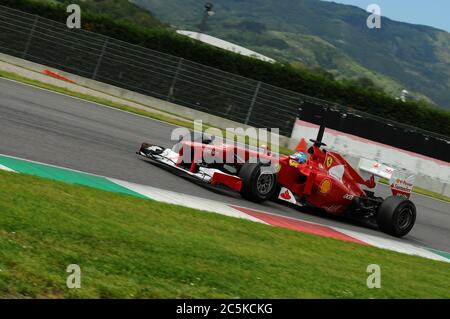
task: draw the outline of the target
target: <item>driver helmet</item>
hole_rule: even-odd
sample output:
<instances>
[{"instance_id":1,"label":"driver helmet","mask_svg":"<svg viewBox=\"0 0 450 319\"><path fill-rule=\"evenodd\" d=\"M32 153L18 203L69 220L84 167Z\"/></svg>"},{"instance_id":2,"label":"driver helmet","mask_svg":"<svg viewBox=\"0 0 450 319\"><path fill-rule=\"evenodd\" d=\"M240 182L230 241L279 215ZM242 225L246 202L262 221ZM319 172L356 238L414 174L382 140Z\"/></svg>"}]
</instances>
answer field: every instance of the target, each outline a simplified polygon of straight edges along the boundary
<instances>
[{"instance_id":1,"label":"driver helmet","mask_svg":"<svg viewBox=\"0 0 450 319\"><path fill-rule=\"evenodd\" d=\"M306 153L302 152L298 152L291 155L290 156L290 163L294 164L294 163L298 165L298 164L302 164L306 162L308 157Z\"/></svg>"}]
</instances>

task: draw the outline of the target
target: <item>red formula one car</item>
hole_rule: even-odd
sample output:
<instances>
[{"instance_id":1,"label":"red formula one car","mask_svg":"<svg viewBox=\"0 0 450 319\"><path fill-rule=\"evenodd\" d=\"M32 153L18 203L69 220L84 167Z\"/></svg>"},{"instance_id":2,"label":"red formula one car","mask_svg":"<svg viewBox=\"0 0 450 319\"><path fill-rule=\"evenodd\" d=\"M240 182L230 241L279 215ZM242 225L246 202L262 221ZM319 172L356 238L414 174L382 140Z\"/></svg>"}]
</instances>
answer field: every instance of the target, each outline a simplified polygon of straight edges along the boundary
<instances>
[{"instance_id":1,"label":"red formula one car","mask_svg":"<svg viewBox=\"0 0 450 319\"><path fill-rule=\"evenodd\" d=\"M276 199L300 206L312 206L321 209L330 214L351 216L374 221L382 231L397 237L405 236L413 227L416 217L416 207L408 198L411 192L413 176L406 176L399 171L373 161L360 160L360 174L339 154L325 149L322 140L325 127L321 126L316 140L311 140L314 144L303 152L280 157L267 150L254 150L244 147L223 143L213 143L213 139L203 136L199 141L184 138L171 149L147 143L143 143L137 154L145 158L171 168L209 185L222 185L239 192L246 199L257 202ZM393 195L384 199L375 195L371 190L376 186L375 175L390 180ZM368 175L366 180L362 175Z\"/></svg>"}]
</instances>

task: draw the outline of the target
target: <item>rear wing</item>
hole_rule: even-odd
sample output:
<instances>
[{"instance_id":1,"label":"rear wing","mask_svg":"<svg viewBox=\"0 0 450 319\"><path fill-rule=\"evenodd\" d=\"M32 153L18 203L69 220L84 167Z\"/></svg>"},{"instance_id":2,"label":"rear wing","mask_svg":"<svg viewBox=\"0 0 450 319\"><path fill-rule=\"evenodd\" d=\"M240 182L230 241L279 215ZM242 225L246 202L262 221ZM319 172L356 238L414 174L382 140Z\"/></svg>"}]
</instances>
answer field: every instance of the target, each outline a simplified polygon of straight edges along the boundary
<instances>
[{"instance_id":1,"label":"rear wing","mask_svg":"<svg viewBox=\"0 0 450 319\"><path fill-rule=\"evenodd\" d=\"M388 180L393 195L397 196L401 196L409 198L413 188L415 176L406 171L398 169L393 168L375 161L361 158L359 162L358 169L362 172L368 173Z\"/></svg>"}]
</instances>

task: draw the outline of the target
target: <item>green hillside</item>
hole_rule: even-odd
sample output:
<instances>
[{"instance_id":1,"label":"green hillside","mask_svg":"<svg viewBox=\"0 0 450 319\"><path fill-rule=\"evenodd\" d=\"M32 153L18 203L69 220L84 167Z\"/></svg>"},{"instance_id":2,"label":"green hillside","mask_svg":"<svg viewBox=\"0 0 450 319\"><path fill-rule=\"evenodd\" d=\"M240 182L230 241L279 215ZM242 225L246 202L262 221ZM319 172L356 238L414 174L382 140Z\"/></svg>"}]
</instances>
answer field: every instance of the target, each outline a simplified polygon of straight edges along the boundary
<instances>
[{"instance_id":1,"label":"green hillside","mask_svg":"<svg viewBox=\"0 0 450 319\"><path fill-rule=\"evenodd\" d=\"M215 15L208 20L208 33L245 46L283 62L288 61L300 66L323 67L338 78L346 77L361 82L373 83L396 97L405 88L415 93L416 99L426 96L441 106L450 107L450 33L433 28L398 22L386 18L382 18L382 28L378 30L371 30L366 27L367 12L357 7L315 0L280 0L276 1L262 0L213 0ZM202 17L203 1L193 0L132 0L137 4L153 12L160 20L182 28L197 30Z\"/></svg>"},{"instance_id":2,"label":"green hillside","mask_svg":"<svg viewBox=\"0 0 450 319\"><path fill-rule=\"evenodd\" d=\"M126 0L54 0L35 0L36 2L47 3L58 3L66 5L73 4L79 4L82 10L86 10L107 16L117 20L120 20L135 24L141 27L150 28L158 27L162 26L161 22L156 19L148 10L145 10Z\"/></svg>"}]
</instances>

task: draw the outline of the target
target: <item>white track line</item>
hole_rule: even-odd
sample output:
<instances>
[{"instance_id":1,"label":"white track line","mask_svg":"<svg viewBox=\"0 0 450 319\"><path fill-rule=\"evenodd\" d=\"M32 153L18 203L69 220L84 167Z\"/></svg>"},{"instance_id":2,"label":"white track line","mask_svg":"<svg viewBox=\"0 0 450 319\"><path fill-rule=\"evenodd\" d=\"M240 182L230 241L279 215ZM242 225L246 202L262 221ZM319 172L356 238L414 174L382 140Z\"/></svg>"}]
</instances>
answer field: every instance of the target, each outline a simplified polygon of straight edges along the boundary
<instances>
[{"instance_id":1,"label":"white track line","mask_svg":"<svg viewBox=\"0 0 450 319\"><path fill-rule=\"evenodd\" d=\"M2 170L10 172L15 172L15 171L5 166L0 164L0 170Z\"/></svg>"},{"instance_id":2,"label":"white track line","mask_svg":"<svg viewBox=\"0 0 450 319\"><path fill-rule=\"evenodd\" d=\"M121 186L154 200L171 204L174 204L205 211L209 211L219 213L223 215L245 219L266 224L266 223L256 218L234 209L228 205L220 202L180 193L164 190L158 188L132 183L110 178L107 179Z\"/></svg>"},{"instance_id":3,"label":"white track line","mask_svg":"<svg viewBox=\"0 0 450 319\"><path fill-rule=\"evenodd\" d=\"M367 234L350 230L345 229L338 227L330 227L351 237L358 239L372 246L393 251L401 253L423 257L430 259L447 262L450 263L450 259L444 257L434 253L424 248L413 245L413 244L402 242L399 240L381 237Z\"/></svg>"}]
</instances>

